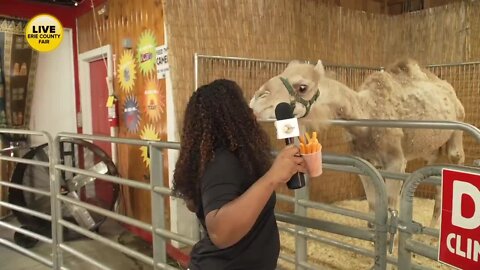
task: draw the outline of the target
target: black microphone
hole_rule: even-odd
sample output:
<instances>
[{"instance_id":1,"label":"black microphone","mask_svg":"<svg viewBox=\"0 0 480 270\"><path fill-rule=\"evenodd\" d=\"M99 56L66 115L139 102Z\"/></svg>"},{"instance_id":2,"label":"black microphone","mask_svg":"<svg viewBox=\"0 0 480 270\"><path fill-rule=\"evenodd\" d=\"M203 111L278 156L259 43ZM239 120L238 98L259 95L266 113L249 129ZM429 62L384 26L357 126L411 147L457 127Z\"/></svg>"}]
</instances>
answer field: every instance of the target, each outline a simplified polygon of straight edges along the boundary
<instances>
[{"instance_id":1,"label":"black microphone","mask_svg":"<svg viewBox=\"0 0 480 270\"><path fill-rule=\"evenodd\" d=\"M293 110L290 104L284 102L278 104L275 109L275 115L277 120L275 124L277 131L277 138L282 139L280 138L285 138L285 144L289 145L294 143L294 137L299 135L298 121L293 115ZM288 189L297 189L301 188L305 186L305 175L300 172L296 172L287 183Z\"/></svg>"}]
</instances>

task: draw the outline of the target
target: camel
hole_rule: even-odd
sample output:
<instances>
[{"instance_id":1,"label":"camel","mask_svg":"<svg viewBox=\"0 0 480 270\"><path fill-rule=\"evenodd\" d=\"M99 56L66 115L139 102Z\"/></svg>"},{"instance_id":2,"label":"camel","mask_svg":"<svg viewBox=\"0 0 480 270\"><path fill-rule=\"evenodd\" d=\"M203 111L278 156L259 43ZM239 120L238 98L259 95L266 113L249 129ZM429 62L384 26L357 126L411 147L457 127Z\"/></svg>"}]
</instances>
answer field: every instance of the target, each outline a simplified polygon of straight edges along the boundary
<instances>
[{"instance_id":1,"label":"camel","mask_svg":"<svg viewBox=\"0 0 480 270\"><path fill-rule=\"evenodd\" d=\"M422 67L414 59L402 59L383 70L370 74L356 91L327 75L321 60L315 65L291 61L283 72L264 83L255 93L249 103L258 120L275 120L275 106L281 102L289 102L294 108L294 113L302 130L325 128L321 120L334 119L354 120L359 119L425 120L440 120L463 121L465 116L464 108L451 85ZM465 159L462 137L463 131L393 128L345 127L350 139L352 154L363 158L379 169L394 172L404 172L408 161L420 158L426 160L428 164L434 163L445 149L450 162L456 164L463 164ZM386 186L389 208L398 210L402 181L386 179ZM375 197L374 190L366 176L360 176L368 202L370 214L375 207ZM434 209L429 227L438 227L441 204L440 186L437 186Z\"/></svg>"}]
</instances>

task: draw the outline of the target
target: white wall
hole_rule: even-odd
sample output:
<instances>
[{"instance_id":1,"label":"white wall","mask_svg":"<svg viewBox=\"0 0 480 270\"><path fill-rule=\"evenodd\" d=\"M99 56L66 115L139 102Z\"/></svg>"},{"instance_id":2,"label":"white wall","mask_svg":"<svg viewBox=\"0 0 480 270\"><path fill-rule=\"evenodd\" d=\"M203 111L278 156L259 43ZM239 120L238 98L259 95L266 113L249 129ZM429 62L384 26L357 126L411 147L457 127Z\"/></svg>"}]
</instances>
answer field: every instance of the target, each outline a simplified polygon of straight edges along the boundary
<instances>
[{"instance_id":1,"label":"white wall","mask_svg":"<svg viewBox=\"0 0 480 270\"><path fill-rule=\"evenodd\" d=\"M72 33L71 29L64 29L64 37L62 42L58 48L48 53L39 53L38 63L33 101L31 111L30 130L45 131L49 133L54 137L58 132L77 132L76 123L75 96L74 79L73 48ZM32 145L36 145L44 142L41 138L34 136L32 139Z\"/></svg>"},{"instance_id":2,"label":"white wall","mask_svg":"<svg viewBox=\"0 0 480 270\"><path fill-rule=\"evenodd\" d=\"M184 201L178 198L170 197L170 209L171 229L172 231L194 239L199 239L199 224L195 214L189 211L185 205ZM167 115L167 140L173 142L179 142L180 140L178 130L176 123L175 111L173 97L173 91L170 73L167 73L166 80L166 93ZM169 171L170 187L172 186L173 174L176 162L178 158L179 150L168 150L168 165ZM184 246L174 240L173 244L178 247ZM165 43L168 45L166 30L165 27Z\"/></svg>"}]
</instances>

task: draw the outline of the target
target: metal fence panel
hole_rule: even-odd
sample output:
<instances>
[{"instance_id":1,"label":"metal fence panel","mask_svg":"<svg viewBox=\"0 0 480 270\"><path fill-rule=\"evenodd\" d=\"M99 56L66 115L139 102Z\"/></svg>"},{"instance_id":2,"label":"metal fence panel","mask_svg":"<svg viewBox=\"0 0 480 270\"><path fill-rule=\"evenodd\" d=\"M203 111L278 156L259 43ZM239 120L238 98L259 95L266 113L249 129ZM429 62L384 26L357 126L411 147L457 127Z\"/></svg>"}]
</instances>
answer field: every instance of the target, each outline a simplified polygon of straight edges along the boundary
<instances>
[{"instance_id":1,"label":"metal fence panel","mask_svg":"<svg viewBox=\"0 0 480 270\"><path fill-rule=\"evenodd\" d=\"M56 262L57 254L55 250L55 245L56 241L55 237L47 237L27 229L2 221L0 221L0 227L8 229L14 232L42 242L52 246L52 258L48 258L8 240L0 238L0 244L11 248L45 265L56 268ZM14 129L0 129L0 134L5 135L17 136L20 135L25 137L30 136L41 137L48 145L50 147L53 141L51 135L45 132ZM0 206L42 219L43 220L50 221L55 218L55 214L47 214L21 206L0 200ZM0 186L7 187L11 189L16 189L41 196L50 196L52 187L50 184L47 191L21 184L17 184L9 182L9 179L0 180ZM2 151L2 155L0 155L0 160L13 162L16 164L25 164L42 167L50 167L51 162L45 162L3 155L5 151ZM52 230L56 229L52 222ZM25 146L27 150L29 147Z\"/></svg>"}]
</instances>

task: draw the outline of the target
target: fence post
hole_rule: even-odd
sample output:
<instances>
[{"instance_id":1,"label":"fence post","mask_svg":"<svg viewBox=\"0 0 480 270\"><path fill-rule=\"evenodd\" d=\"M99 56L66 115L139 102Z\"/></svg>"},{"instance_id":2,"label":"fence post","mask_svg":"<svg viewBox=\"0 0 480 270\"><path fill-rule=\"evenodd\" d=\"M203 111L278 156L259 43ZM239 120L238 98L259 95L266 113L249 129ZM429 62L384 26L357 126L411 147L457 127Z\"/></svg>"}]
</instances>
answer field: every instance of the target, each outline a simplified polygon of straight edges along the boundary
<instances>
[{"instance_id":1,"label":"fence post","mask_svg":"<svg viewBox=\"0 0 480 270\"><path fill-rule=\"evenodd\" d=\"M56 169L56 165L57 165L61 162L60 153L60 136L56 136L54 141L52 142L51 136L49 134L45 136L49 139L49 166L50 184L51 198L50 196L51 204L51 227L53 258L53 269L57 270L63 268L63 255L61 247L60 249L60 244L63 243L63 226L58 222L62 217L61 203L57 197L60 193L62 176L61 171Z\"/></svg>"},{"instance_id":2,"label":"fence post","mask_svg":"<svg viewBox=\"0 0 480 270\"><path fill-rule=\"evenodd\" d=\"M413 173L405 180L401 195L400 207L399 234L398 259L398 270L407 269L411 269L411 252L407 246L408 241L412 238L412 234L416 231L413 221L413 200L416 189L420 184L428 178L435 175L441 175L442 166L427 166L417 170ZM451 166L447 166L444 168L451 167Z\"/></svg>"},{"instance_id":3,"label":"fence post","mask_svg":"<svg viewBox=\"0 0 480 270\"><path fill-rule=\"evenodd\" d=\"M417 187L411 185L412 179L420 178L422 176L416 172L411 175L405 182L401 195L400 217L399 224L399 232L398 255L398 269L411 269L411 255L409 251L406 246L407 240L412 238L412 233L408 230L411 229L413 205L413 199L414 193Z\"/></svg>"},{"instance_id":4,"label":"fence post","mask_svg":"<svg viewBox=\"0 0 480 270\"><path fill-rule=\"evenodd\" d=\"M298 233L301 231L306 231L305 227L296 225L295 242L295 269L300 270L306 269L300 264L307 262L308 258L307 245L307 237ZM305 175L305 187L295 190L295 204L294 213L299 216L306 217L307 215L307 207L303 206L298 203L299 200L309 200L309 179L307 175Z\"/></svg>"},{"instance_id":5,"label":"fence post","mask_svg":"<svg viewBox=\"0 0 480 270\"><path fill-rule=\"evenodd\" d=\"M198 89L199 79L199 58L197 53L195 53L194 56L194 88L195 90Z\"/></svg>"},{"instance_id":6,"label":"fence post","mask_svg":"<svg viewBox=\"0 0 480 270\"><path fill-rule=\"evenodd\" d=\"M321 156L325 162L328 163L340 165L347 165L355 167L364 173L369 179L375 188L375 237L374 241L375 249L375 256L373 269L378 270L386 269L387 265L387 223L388 219L387 202L387 198L385 185L383 178L375 167L363 159L353 156L343 156L324 154Z\"/></svg>"},{"instance_id":7,"label":"fence post","mask_svg":"<svg viewBox=\"0 0 480 270\"><path fill-rule=\"evenodd\" d=\"M166 251L166 240L155 232L157 228L165 229L165 223L164 214L165 210L164 203L164 197L159 193L154 191L154 186L164 187L163 166L163 162L162 149L153 145L149 145L150 161L150 176L151 194L152 228L153 251L154 269L160 269L157 263L166 264L167 260Z\"/></svg>"}]
</instances>

